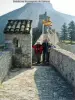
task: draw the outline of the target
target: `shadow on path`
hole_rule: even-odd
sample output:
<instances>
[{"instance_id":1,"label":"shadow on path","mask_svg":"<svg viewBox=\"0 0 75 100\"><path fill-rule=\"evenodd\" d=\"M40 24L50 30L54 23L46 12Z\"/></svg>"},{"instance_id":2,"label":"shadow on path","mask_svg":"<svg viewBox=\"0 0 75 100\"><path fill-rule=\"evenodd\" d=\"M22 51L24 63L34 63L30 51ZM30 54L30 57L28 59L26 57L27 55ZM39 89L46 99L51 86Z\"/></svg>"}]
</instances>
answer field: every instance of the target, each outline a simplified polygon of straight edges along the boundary
<instances>
[{"instance_id":1,"label":"shadow on path","mask_svg":"<svg viewBox=\"0 0 75 100\"><path fill-rule=\"evenodd\" d=\"M74 100L73 97L73 92L72 88L60 74L61 73L59 73L52 67L41 66L37 66L37 69L34 76L35 81L38 91L38 93L40 100Z\"/></svg>"},{"instance_id":2,"label":"shadow on path","mask_svg":"<svg viewBox=\"0 0 75 100\"><path fill-rule=\"evenodd\" d=\"M4 78L3 82L8 81L8 80L13 78L17 76L25 71L26 71L31 68L14 68L14 70L9 70L9 71L5 78Z\"/></svg>"}]
</instances>

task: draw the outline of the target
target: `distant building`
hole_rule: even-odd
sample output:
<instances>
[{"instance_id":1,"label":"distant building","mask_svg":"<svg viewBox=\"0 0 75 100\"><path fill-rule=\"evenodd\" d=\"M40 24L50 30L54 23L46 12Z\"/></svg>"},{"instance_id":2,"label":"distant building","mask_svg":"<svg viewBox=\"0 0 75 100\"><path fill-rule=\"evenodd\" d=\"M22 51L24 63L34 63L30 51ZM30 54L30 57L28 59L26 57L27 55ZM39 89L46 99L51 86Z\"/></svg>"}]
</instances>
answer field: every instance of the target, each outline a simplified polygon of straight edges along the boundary
<instances>
[{"instance_id":1,"label":"distant building","mask_svg":"<svg viewBox=\"0 0 75 100\"><path fill-rule=\"evenodd\" d=\"M42 22L43 20L47 20L49 17L48 15L47 17L47 12L46 12L43 14L39 15L39 21L38 26L41 31L42 27ZM47 32L47 27L44 27L44 32Z\"/></svg>"},{"instance_id":2,"label":"distant building","mask_svg":"<svg viewBox=\"0 0 75 100\"><path fill-rule=\"evenodd\" d=\"M12 50L16 57L16 55L17 55L16 59L18 59L17 57L21 57L19 59L20 61L22 65L28 67L26 66L30 67L32 64L32 29L31 24L32 26L32 20L8 20L8 22L4 30L5 36L5 40L7 45L8 43L8 47L7 48ZM10 47L9 45L10 43ZM19 50L20 49L22 50Z\"/></svg>"}]
</instances>

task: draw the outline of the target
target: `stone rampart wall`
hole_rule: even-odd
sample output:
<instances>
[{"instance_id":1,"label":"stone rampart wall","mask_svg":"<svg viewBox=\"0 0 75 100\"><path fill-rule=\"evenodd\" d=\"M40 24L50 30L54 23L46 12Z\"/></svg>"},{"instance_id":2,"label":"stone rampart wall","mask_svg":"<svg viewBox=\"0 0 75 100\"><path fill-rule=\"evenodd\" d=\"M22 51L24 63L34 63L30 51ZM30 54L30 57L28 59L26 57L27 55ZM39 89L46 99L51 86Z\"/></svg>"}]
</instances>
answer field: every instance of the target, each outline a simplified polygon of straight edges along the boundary
<instances>
[{"instance_id":1,"label":"stone rampart wall","mask_svg":"<svg viewBox=\"0 0 75 100\"><path fill-rule=\"evenodd\" d=\"M65 78L66 79L74 86L75 86L75 55L72 53L63 49L58 49L54 48L56 49L51 49L50 54L50 64L51 64L62 74Z\"/></svg>"},{"instance_id":2,"label":"stone rampart wall","mask_svg":"<svg viewBox=\"0 0 75 100\"><path fill-rule=\"evenodd\" d=\"M10 52L8 51L4 51L6 52L0 52L0 82L2 82L5 77L6 76L8 72L10 67L11 67L11 63L12 59L11 61L12 56Z\"/></svg>"}]
</instances>

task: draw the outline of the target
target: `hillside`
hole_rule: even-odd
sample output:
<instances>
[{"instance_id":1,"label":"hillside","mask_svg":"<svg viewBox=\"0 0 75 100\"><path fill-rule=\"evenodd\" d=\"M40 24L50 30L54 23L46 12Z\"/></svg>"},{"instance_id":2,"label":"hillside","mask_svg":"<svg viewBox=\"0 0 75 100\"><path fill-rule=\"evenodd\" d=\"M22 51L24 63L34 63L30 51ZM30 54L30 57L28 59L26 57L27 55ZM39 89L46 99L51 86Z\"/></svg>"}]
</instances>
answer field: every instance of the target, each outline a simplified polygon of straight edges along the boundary
<instances>
[{"instance_id":1,"label":"hillside","mask_svg":"<svg viewBox=\"0 0 75 100\"><path fill-rule=\"evenodd\" d=\"M53 23L53 26L51 26L57 30L55 31L60 31L60 29L62 25L64 22L69 23L69 21L74 20L75 22L75 17L73 16L68 15L60 13L61 12L58 12L55 10L54 9L52 5L53 4L47 3L27 3L26 5L21 8L18 9L6 14L2 16L0 16L0 43L3 42L4 38L4 36L3 31L6 24L9 19L29 19L33 20L33 22L32 27L35 28L37 27L39 20L39 15L44 14L46 11L47 13L47 15L50 16Z\"/></svg>"}]
</instances>

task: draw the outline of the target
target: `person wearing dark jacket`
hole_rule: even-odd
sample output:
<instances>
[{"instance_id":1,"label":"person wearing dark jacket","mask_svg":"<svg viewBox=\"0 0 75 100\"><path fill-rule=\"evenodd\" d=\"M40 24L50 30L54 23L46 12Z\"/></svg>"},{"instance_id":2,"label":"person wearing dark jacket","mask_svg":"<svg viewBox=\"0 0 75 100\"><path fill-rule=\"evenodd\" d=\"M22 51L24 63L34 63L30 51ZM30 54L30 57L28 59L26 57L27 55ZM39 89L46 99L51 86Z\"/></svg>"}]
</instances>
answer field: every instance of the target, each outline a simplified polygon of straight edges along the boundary
<instances>
[{"instance_id":1,"label":"person wearing dark jacket","mask_svg":"<svg viewBox=\"0 0 75 100\"><path fill-rule=\"evenodd\" d=\"M43 49L43 62L49 62L49 48L51 48L51 45L48 43L47 39L42 43Z\"/></svg>"},{"instance_id":2,"label":"person wearing dark jacket","mask_svg":"<svg viewBox=\"0 0 75 100\"><path fill-rule=\"evenodd\" d=\"M40 42L37 42L37 44L32 46L34 49L37 60L37 63L40 63L41 57L41 56L43 49L42 44L41 46Z\"/></svg>"}]
</instances>

